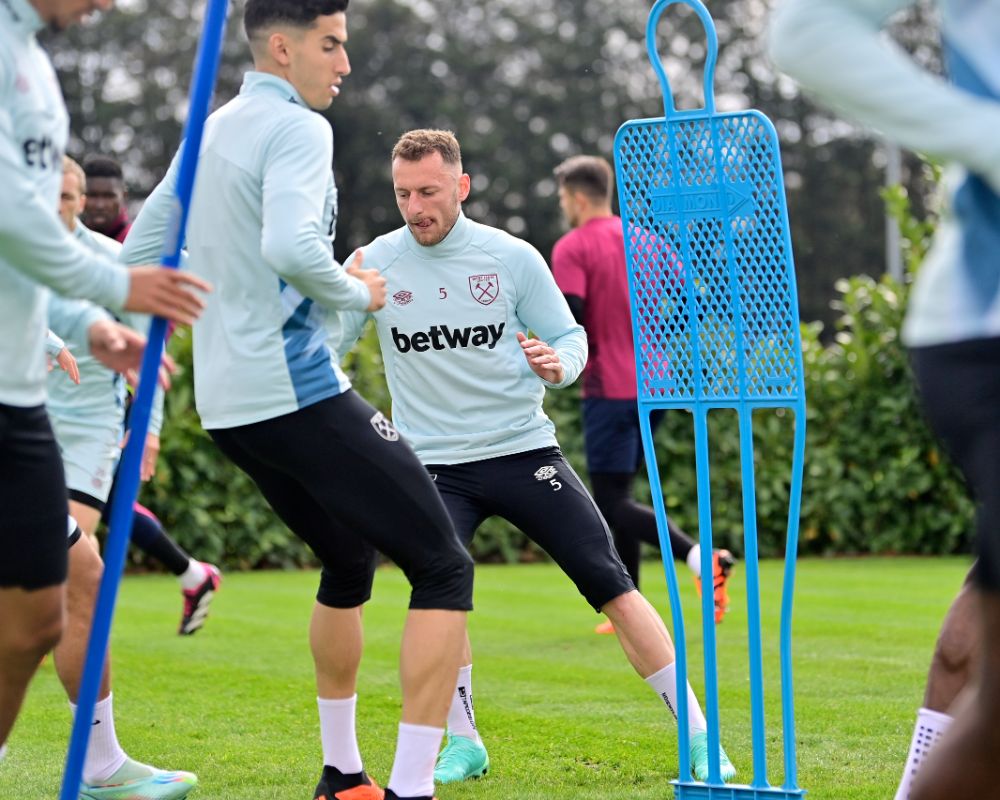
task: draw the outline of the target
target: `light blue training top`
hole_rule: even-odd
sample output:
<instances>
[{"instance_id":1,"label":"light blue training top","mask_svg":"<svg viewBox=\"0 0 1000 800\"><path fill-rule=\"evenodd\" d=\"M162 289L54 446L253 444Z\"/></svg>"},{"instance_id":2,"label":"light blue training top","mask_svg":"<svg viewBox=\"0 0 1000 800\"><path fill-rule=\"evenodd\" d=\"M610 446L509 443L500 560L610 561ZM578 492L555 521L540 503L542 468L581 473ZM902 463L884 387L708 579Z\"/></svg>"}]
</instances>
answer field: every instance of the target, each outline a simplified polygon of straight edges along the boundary
<instances>
[{"instance_id":1,"label":"light blue training top","mask_svg":"<svg viewBox=\"0 0 1000 800\"><path fill-rule=\"evenodd\" d=\"M50 416L60 423L60 429L81 428L119 431L123 425L126 394L126 387L124 377L106 367L89 353L85 331L68 331L64 342L76 359L80 376L80 385L73 383L68 374L56 367L49 372L47 410ZM116 259L122 247L116 240L89 229L78 220L72 232L73 237L90 250ZM148 332L149 316L125 312L119 314L120 321L144 335ZM158 388L153 406L149 432L158 435L161 429L163 413L163 390ZM55 297L50 308L50 315L65 304Z\"/></svg>"},{"instance_id":2,"label":"light blue training top","mask_svg":"<svg viewBox=\"0 0 1000 800\"><path fill-rule=\"evenodd\" d=\"M27 0L1 0L0 5L0 173L3 177L0 205L0 404L22 407L40 406L46 399L46 371L45 350L49 292L44 286L70 297L82 297L111 308L120 309L128 293L128 271L76 244L56 215L62 176L62 158L68 137L68 118L55 73L47 56L36 41L36 32L45 26L35 9Z\"/></svg>"},{"instance_id":3,"label":"light blue training top","mask_svg":"<svg viewBox=\"0 0 1000 800\"><path fill-rule=\"evenodd\" d=\"M268 73L248 72L239 95L210 116L207 122L186 235L190 270L214 284L203 315L194 325L194 378L197 410L206 429L230 428L278 417L348 390L351 383L335 363L325 341L327 309L365 309L371 301L366 285L350 275L333 259L332 246L337 210L337 195L332 172L333 145L330 126L324 118L310 110L290 83ZM159 254L170 217L179 160L176 156L166 175L145 204L126 240L122 256L128 264L142 263Z\"/></svg>"},{"instance_id":4,"label":"light blue training top","mask_svg":"<svg viewBox=\"0 0 1000 800\"><path fill-rule=\"evenodd\" d=\"M836 107L908 147L950 162L945 178L951 199L930 251L917 276L903 332L907 345L923 346L1000 336L1000 0L936 0L941 16L943 44L950 80L945 81L924 71L899 48L885 40L880 30L888 16L916 0L786 0L773 17L770 48L777 65Z\"/></svg>"},{"instance_id":5,"label":"light blue training top","mask_svg":"<svg viewBox=\"0 0 1000 800\"><path fill-rule=\"evenodd\" d=\"M355 344L369 318L375 321L393 405L393 420L423 463L450 464L480 460L557 445L554 426L541 407L547 383L531 371L515 333L530 331L556 349L566 373L559 387L575 382L587 361L587 340L583 327L576 323L542 256L531 245L500 230L460 217L445 239L433 246L420 246L406 226L380 237L364 249L364 265L378 266L387 281L388 303L376 313L359 312L341 313L343 336L336 350L342 354Z\"/></svg>"}]
</instances>

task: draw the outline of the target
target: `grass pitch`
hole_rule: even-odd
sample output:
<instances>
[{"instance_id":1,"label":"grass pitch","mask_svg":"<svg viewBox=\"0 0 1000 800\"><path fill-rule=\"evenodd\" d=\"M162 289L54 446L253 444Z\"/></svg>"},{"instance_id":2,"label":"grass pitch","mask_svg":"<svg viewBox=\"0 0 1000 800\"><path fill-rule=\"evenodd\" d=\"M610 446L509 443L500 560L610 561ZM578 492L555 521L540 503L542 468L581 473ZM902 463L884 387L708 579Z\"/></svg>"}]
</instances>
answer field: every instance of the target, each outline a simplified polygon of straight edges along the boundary
<instances>
[{"instance_id":1,"label":"grass pitch","mask_svg":"<svg viewBox=\"0 0 1000 800\"><path fill-rule=\"evenodd\" d=\"M194 770L202 781L191 800L308 800L322 762L306 626L318 577L316 572L227 574L205 629L191 638L174 635L182 604L174 578L137 575L124 580L113 636L115 705L119 736L129 755L162 767ZM613 637L592 634L597 618L565 577L552 565L478 567L475 611L471 616L477 720L491 756L492 770L484 780L438 788L439 800L669 799L677 762L675 725L658 699L630 668ZM903 765L938 625L965 575L966 559L802 560L797 577L794 650L799 782L813 800L867 800L892 797ZM397 569L380 569L373 599L365 611L367 640L359 688L359 738L368 771L384 785L390 769L400 702L395 662L408 587ZM0 771L1 800L50 800L57 795L69 729L69 710L49 660L35 680ZM738 565L730 586L734 606L719 629L723 742L743 781L750 782L751 768L743 571ZM762 564L769 780L782 783L777 648L781 563ZM688 571L679 566L695 688L701 696L700 635L696 598ZM669 622L665 588L656 561L643 566L643 589Z\"/></svg>"}]
</instances>

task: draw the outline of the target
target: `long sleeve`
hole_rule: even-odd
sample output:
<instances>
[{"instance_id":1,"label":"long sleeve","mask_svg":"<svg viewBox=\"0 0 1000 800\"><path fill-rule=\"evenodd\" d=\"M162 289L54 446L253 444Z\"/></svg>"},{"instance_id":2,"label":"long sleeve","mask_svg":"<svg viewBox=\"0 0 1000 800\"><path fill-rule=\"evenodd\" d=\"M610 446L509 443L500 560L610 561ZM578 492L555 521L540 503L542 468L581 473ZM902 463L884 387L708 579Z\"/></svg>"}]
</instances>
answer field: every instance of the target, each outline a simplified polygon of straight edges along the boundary
<instances>
[{"instance_id":1,"label":"long sleeve","mask_svg":"<svg viewBox=\"0 0 1000 800\"><path fill-rule=\"evenodd\" d=\"M113 319L105 310L85 300L72 300L53 295L49 303L49 321L50 331L64 339L80 342L88 342L88 329L95 323L102 320L109 320Z\"/></svg>"},{"instance_id":2,"label":"long sleeve","mask_svg":"<svg viewBox=\"0 0 1000 800\"><path fill-rule=\"evenodd\" d=\"M162 429L164 414L165 393L163 388L157 384L152 403L149 429L149 433L159 435ZM127 312L120 315L121 323L144 336L148 335L151 319L149 315Z\"/></svg>"},{"instance_id":3,"label":"long sleeve","mask_svg":"<svg viewBox=\"0 0 1000 800\"><path fill-rule=\"evenodd\" d=\"M82 298L117 310L123 306L128 295L129 281L127 271L109 259L85 250L68 232L26 171L22 154L16 148L17 141L10 112L0 105L0 172L4 177L4 186L0 196L0 251L3 255L3 263L64 296Z\"/></svg>"},{"instance_id":4,"label":"long sleeve","mask_svg":"<svg viewBox=\"0 0 1000 800\"><path fill-rule=\"evenodd\" d=\"M280 138L270 139L263 177L261 255L280 277L303 295L332 310L346 309L365 310L371 301L370 293L364 283L348 274L332 257L323 223L323 208L332 160L332 142L326 122L317 115L301 115L285 130ZM303 152L312 154L310 158L303 158ZM288 175L295 175L295 180L289 180Z\"/></svg>"},{"instance_id":5,"label":"long sleeve","mask_svg":"<svg viewBox=\"0 0 1000 800\"><path fill-rule=\"evenodd\" d=\"M882 37L881 29L886 17L916 0L787 0L775 14L770 27L770 53L777 66L847 115L876 129L907 147L949 161L961 163L1000 192L1000 104L976 96L926 72L896 46Z\"/></svg>"},{"instance_id":6,"label":"long sleeve","mask_svg":"<svg viewBox=\"0 0 1000 800\"><path fill-rule=\"evenodd\" d=\"M543 381L549 386L560 388L570 385L577 379L586 364L588 355L587 337L583 327L575 321L572 313L542 257L533 248L525 247L521 265L518 288L517 316L540 339L547 342L557 353L564 368L564 379L558 384Z\"/></svg>"},{"instance_id":7,"label":"long sleeve","mask_svg":"<svg viewBox=\"0 0 1000 800\"><path fill-rule=\"evenodd\" d=\"M170 224L174 206L175 188L179 157L175 155L164 177L147 199L129 231L118 259L129 266L151 263L159 263L168 227Z\"/></svg>"},{"instance_id":8,"label":"long sleeve","mask_svg":"<svg viewBox=\"0 0 1000 800\"><path fill-rule=\"evenodd\" d=\"M346 310L329 315L327 328L330 333L329 345L336 362L342 362L346 356L355 346L364 333L365 328L368 322L372 317L371 313L366 311ZM354 254L345 263L345 267L349 267L354 261Z\"/></svg>"},{"instance_id":9,"label":"long sleeve","mask_svg":"<svg viewBox=\"0 0 1000 800\"><path fill-rule=\"evenodd\" d=\"M56 357L65 347L65 342L50 329L47 333L46 342L46 354L51 357Z\"/></svg>"}]
</instances>

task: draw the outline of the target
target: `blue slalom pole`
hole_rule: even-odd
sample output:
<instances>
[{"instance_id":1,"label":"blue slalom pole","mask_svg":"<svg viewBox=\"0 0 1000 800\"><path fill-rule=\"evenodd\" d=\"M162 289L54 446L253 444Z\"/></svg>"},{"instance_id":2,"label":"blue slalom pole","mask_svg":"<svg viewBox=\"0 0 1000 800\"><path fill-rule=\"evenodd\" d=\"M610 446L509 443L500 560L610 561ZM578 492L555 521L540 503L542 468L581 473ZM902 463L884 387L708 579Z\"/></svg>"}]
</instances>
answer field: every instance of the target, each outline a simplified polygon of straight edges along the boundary
<instances>
[{"instance_id":1,"label":"blue slalom pole","mask_svg":"<svg viewBox=\"0 0 1000 800\"><path fill-rule=\"evenodd\" d=\"M165 343L166 319L155 317L151 323L141 368L139 386L131 414L131 431L124 452L110 518L109 533L104 555L104 569L95 610L59 800L77 800L93 715L104 667L119 584L132 529L133 507L138 491L141 462ZM228 0L208 0L202 34L195 63L189 110L180 159L174 215L161 256L161 266L177 269L179 264L181 248L194 182L204 125L216 81L228 8Z\"/></svg>"}]
</instances>

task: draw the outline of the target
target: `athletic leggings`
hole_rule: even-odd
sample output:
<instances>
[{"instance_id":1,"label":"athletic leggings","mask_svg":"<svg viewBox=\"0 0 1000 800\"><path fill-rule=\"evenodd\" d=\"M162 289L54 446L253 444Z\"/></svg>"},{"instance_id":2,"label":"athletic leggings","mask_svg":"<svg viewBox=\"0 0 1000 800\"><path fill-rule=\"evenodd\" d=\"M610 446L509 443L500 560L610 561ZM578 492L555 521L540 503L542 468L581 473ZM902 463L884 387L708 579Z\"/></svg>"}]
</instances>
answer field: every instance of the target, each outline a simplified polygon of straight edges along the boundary
<instances>
[{"instance_id":1,"label":"athletic leggings","mask_svg":"<svg viewBox=\"0 0 1000 800\"><path fill-rule=\"evenodd\" d=\"M616 549L633 580L638 588L641 547L643 542L660 548L654 511L651 507L640 504L632 498L632 490L635 474L621 473L591 473L590 478L595 502L611 528ZM685 560L696 543L668 518L668 528L672 555L675 560Z\"/></svg>"}]
</instances>

